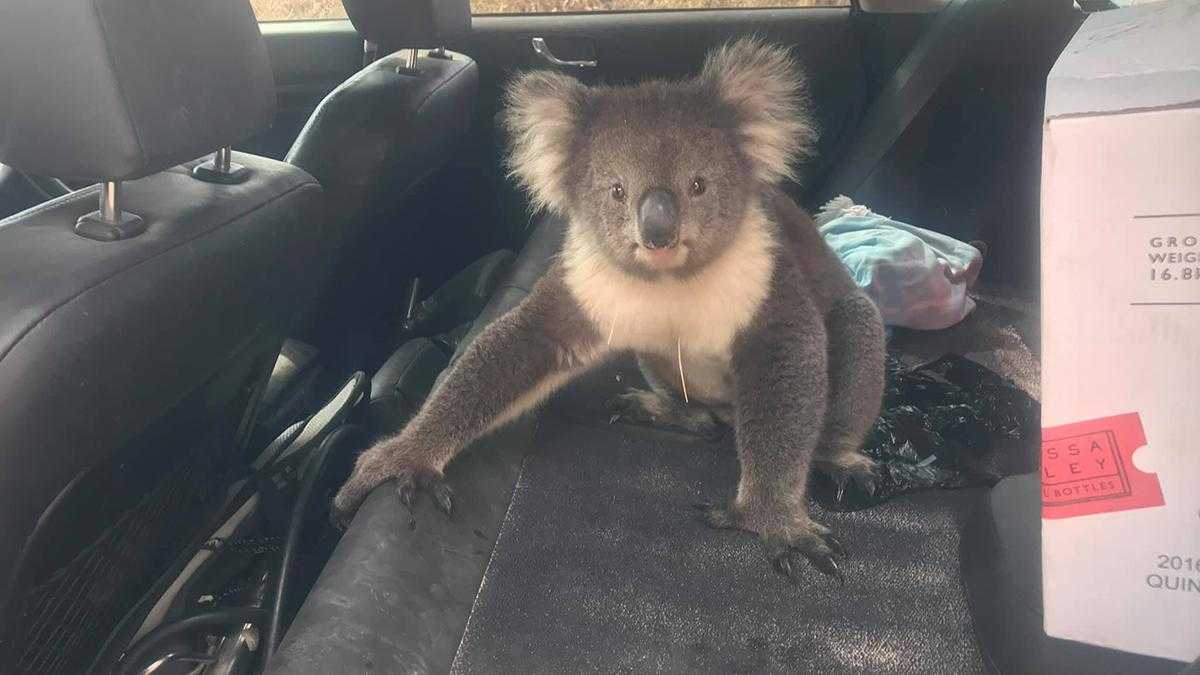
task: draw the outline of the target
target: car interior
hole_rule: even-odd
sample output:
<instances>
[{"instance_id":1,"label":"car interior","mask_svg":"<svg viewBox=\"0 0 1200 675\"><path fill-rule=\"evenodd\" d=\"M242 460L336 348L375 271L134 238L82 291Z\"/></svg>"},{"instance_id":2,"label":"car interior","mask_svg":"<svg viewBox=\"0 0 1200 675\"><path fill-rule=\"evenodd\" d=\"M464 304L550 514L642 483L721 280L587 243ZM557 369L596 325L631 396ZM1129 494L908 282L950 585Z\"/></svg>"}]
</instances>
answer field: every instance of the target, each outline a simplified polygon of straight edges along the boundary
<instances>
[{"instance_id":1,"label":"car interior","mask_svg":"<svg viewBox=\"0 0 1200 675\"><path fill-rule=\"evenodd\" d=\"M1047 72L1086 14L1110 4L1061 0L854 1L835 6L472 15L468 0L343 0L347 18L259 23L247 1L15 0L0 9L0 530L0 673L384 673L635 672L1176 673L1186 664L1046 637L1041 620L1040 501L1036 442L1014 449L1005 476L992 484L913 492L855 511L819 499L813 513L847 546L843 584L812 570L795 586L764 564L754 536L704 528L689 505L731 491L738 478L733 442L612 419L606 403L641 377L631 357L607 363L566 388L538 410L482 438L446 471L456 508L448 518L427 498L405 507L390 484L376 489L344 530L330 521L329 502L363 448L403 427L474 336L525 298L560 250L565 222L534 210L509 176L498 115L514 73L553 68L595 85L694 75L709 49L750 34L790 47L806 73L821 139L787 192L811 212L840 194L899 220L987 246L974 314L946 331L892 330L891 356L914 366L950 353L968 357L1038 398L1038 240L1042 107Z\"/></svg>"}]
</instances>

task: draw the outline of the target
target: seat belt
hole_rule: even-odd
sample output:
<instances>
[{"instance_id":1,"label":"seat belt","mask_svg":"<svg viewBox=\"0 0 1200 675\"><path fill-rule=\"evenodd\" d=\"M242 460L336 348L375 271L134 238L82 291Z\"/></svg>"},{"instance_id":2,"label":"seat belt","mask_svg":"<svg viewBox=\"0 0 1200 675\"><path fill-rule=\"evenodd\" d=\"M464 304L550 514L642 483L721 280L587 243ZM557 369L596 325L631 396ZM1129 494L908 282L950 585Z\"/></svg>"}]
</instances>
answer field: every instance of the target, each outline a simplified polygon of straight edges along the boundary
<instances>
[{"instance_id":1,"label":"seat belt","mask_svg":"<svg viewBox=\"0 0 1200 675\"><path fill-rule=\"evenodd\" d=\"M820 193L822 203L839 195L852 196L867 181L880 162L936 91L971 43L969 27L971 17L978 15L979 5L997 4L1005 0L952 0L935 15L931 24L921 35L868 109L854 141L843 160L835 166Z\"/></svg>"}]
</instances>

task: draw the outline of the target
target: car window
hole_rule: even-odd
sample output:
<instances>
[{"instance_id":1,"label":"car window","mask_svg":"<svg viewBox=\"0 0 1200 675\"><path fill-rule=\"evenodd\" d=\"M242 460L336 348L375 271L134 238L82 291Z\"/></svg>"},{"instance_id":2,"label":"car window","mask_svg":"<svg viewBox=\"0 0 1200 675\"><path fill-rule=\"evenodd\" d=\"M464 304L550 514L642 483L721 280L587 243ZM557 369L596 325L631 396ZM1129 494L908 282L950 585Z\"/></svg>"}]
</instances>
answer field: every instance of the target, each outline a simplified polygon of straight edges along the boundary
<instances>
[{"instance_id":1,"label":"car window","mask_svg":"<svg viewBox=\"0 0 1200 675\"><path fill-rule=\"evenodd\" d=\"M761 8L839 6L848 6L851 0L471 0L472 12L477 15L570 12L666 10L694 9ZM318 19L339 19L347 17L341 0L250 0L259 21L313 20Z\"/></svg>"},{"instance_id":2,"label":"car window","mask_svg":"<svg viewBox=\"0 0 1200 675\"><path fill-rule=\"evenodd\" d=\"M511 14L567 12L631 11L697 9L733 9L849 6L850 0L471 0L473 14Z\"/></svg>"},{"instance_id":3,"label":"car window","mask_svg":"<svg viewBox=\"0 0 1200 675\"><path fill-rule=\"evenodd\" d=\"M320 19L345 19L347 15L341 0L250 0L253 9L259 21L315 20Z\"/></svg>"}]
</instances>

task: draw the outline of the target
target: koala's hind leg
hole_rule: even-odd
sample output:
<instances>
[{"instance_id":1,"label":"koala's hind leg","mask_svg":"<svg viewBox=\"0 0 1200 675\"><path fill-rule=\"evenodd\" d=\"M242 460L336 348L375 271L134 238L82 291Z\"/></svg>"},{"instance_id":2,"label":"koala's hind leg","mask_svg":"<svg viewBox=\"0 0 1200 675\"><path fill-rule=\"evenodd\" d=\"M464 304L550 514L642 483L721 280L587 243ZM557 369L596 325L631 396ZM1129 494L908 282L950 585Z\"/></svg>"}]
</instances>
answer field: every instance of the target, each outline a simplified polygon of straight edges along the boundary
<instances>
[{"instance_id":1,"label":"koala's hind leg","mask_svg":"<svg viewBox=\"0 0 1200 675\"><path fill-rule=\"evenodd\" d=\"M826 318L828 341L829 383L828 407L815 461L816 468L832 475L840 485L853 480L870 493L874 490L874 464L861 451L864 440L879 415L884 386L884 362L886 349L883 325L878 309L870 299L860 293L856 293L837 302L829 311Z\"/></svg>"},{"instance_id":2,"label":"koala's hind leg","mask_svg":"<svg viewBox=\"0 0 1200 675\"><path fill-rule=\"evenodd\" d=\"M711 440L719 438L726 432L726 426L718 412L702 404L684 402L675 388L665 380L663 373L670 372L671 363L666 359L653 355L638 355L638 365L650 389L632 388L610 401L610 409L613 414L612 422L621 419L636 423L675 428Z\"/></svg>"}]
</instances>

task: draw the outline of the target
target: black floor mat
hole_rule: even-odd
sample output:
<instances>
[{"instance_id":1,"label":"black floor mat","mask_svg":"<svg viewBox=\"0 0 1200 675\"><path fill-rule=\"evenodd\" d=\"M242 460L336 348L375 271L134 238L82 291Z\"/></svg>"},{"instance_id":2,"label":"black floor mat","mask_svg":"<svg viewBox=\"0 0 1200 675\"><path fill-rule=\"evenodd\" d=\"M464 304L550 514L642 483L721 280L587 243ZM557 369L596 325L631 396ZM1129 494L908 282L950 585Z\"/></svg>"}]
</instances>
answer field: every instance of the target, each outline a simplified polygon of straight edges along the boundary
<instances>
[{"instance_id":1,"label":"black floor mat","mask_svg":"<svg viewBox=\"0 0 1200 675\"><path fill-rule=\"evenodd\" d=\"M959 523L984 493L980 490L928 492L904 497L865 511L843 514L815 512L816 517L832 527L850 552L844 563L846 588L810 569L802 588L787 584L768 564L755 537L746 533L710 530L695 520L689 503L732 495L738 470L731 442L712 444L667 432L608 425L597 415L593 423L570 419L559 412L548 414L518 484L451 671L458 673L679 672L826 672L965 673L984 672L959 574Z\"/></svg>"}]
</instances>

